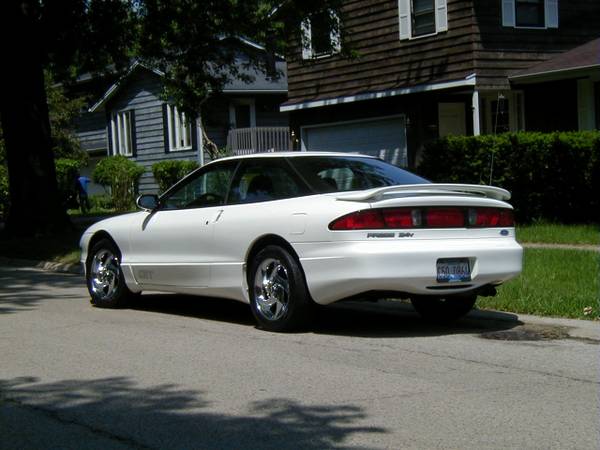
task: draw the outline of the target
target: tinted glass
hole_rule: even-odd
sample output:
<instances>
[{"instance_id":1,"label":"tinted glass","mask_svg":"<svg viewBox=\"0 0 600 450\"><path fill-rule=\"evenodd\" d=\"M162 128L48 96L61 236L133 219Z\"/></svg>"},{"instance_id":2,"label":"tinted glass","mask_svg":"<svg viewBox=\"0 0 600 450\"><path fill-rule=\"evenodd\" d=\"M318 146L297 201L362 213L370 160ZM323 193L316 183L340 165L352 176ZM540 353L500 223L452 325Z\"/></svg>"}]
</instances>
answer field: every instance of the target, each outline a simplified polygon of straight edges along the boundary
<instances>
[{"instance_id":1,"label":"tinted glass","mask_svg":"<svg viewBox=\"0 0 600 450\"><path fill-rule=\"evenodd\" d=\"M224 204L225 199L234 170L238 162L234 161L226 163L208 167L207 170L201 171L195 176L189 179L183 184L175 188L172 192L168 192L161 200L162 209L180 209L216 206Z\"/></svg>"},{"instance_id":2,"label":"tinted glass","mask_svg":"<svg viewBox=\"0 0 600 450\"><path fill-rule=\"evenodd\" d=\"M517 26L532 27L543 27L545 24L544 0L516 0L516 22Z\"/></svg>"},{"instance_id":3,"label":"tinted glass","mask_svg":"<svg viewBox=\"0 0 600 450\"><path fill-rule=\"evenodd\" d=\"M416 175L378 159L355 157L331 157L307 156L289 158L290 163L295 167L314 190L319 193L359 190L396 185L429 183L429 181Z\"/></svg>"},{"instance_id":4,"label":"tinted glass","mask_svg":"<svg viewBox=\"0 0 600 450\"><path fill-rule=\"evenodd\" d=\"M228 204L251 203L296 197L309 194L309 190L293 171L286 161L280 158L259 158L261 159L243 161L232 183Z\"/></svg>"}]
</instances>

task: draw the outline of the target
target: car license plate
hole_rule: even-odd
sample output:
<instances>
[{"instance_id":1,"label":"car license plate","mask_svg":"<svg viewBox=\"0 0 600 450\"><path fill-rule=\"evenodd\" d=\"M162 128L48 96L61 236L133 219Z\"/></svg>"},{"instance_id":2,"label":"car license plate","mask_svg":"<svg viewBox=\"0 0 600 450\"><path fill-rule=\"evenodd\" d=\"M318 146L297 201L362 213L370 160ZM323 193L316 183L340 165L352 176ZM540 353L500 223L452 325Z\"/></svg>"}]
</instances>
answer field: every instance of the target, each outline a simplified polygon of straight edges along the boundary
<instances>
[{"instance_id":1,"label":"car license plate","mask_svg":"<svg viewBox=\"0 0 600 450\"><path fill-rule=\"evenodd\" d=\"M466 258L456 258L454 259L439 259L437 262L437 282L462 282L471 280L470 261Z\"/></svg>"}]
</instances>

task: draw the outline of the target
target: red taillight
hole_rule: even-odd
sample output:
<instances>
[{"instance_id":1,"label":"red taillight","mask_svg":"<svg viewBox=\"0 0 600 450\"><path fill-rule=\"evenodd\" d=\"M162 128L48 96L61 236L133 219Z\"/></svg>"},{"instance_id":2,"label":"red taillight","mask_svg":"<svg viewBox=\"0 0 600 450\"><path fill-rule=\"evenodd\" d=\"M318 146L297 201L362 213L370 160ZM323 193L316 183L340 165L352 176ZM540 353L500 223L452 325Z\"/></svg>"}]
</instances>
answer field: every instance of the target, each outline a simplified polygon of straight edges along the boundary
<instances>
[{"instance_id":1,"label":"red taillight","mask_svg":"<svg viewBox=\"0 0 600 450\"><path fill-rule=\"evenodd\" d=\"M360 211L343 216L330 223L329 229L333 230L396 229L417 228L455 228L472 227L476 228L491 227L514 227L513 210L502 208L478 208L446 207L431 207L422 209L416 208L397 208L371 209Z\"/></svg>"},{"instance_id":2,"label":"red taillight","mask_svg":"<svg viewBox=\"0 0 600 450\"><path fill-rule=\"evenodd\" d=\"M476 208L469 210L469 225L475 227L514 227L514 220L513 213L510 209L488 208Z\"/></svg>"},{"instance_id":3,"label":"red taillight","mask_svg":"<svg viewBox=\"0 0 600 450\"><path fill-rule=\"evenodd\" d=\"M382 211L386 227L387 228L411 228L416 225L413 221L413 211L409 209L384 209Z\"/></svg>"},{"instance_id":4,"label":"red taillight","mask_svg":"<svg viewBox=\"0 0 600 450\"><path fill-rule=\"evenodd\" d=\"M465 226L465 215L463 210L458 208L432 208L426 210L425 217L425 226L435 228L460 227Z\"/></svg>"},{"instance_id":5,"label":"red taillight","mask_svg":"<svg viewBox=\"0 0 600 450\"><path fill-rule=\"evenodd\" d=\"M329 225L329 229L334 230L349 230L372 229L378 229L385 228L385 222L381 210L375 209L367 210L361 211L344 216L334 221Z\"/></svg>"}]
</instances>

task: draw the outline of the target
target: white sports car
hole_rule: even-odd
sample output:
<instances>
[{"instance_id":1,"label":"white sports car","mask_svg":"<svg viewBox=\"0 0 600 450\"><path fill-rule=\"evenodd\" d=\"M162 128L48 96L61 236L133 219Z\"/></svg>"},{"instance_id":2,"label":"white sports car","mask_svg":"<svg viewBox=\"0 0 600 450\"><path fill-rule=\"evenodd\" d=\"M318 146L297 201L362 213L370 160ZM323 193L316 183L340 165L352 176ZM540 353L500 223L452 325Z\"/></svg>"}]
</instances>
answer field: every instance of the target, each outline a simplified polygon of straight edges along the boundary
<instances>
[{"instance_id":1,"label":"white sports car","mask_svg":"<svg viewBox=\"0 0 600 450\"><path fill-rule=\"evenodd\" d=\"M371 296L409 298L420 315L436 320L453 320L466 314L474 305L477 295L494 295L496 286L520 274L522 267L522 249L515 239L514 220L507 190L489 186L434 183L375 158L344 153L284 152L218 159L196 170L159 197L155 195L141 195L136 202L142 211L102 220L89 228L81 238L82 257L92 304L102 307L118 307L133 295L145 291L163 291L235 299L249 304L260 327L275 331L290 330L306 323L314 304L326 305L345 299Z\"/></svg>"}]
</instances>

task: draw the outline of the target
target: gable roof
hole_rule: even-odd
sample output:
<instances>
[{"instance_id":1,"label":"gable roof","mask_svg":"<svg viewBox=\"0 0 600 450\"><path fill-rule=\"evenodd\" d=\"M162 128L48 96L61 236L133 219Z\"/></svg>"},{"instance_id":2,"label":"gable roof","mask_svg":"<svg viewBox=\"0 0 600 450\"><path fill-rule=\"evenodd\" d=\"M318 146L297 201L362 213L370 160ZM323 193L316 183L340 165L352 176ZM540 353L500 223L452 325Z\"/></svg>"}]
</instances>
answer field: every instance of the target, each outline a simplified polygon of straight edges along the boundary
<instances>
[{"instance_id":1,"label":"gable roof","mask_svg":"<svg viewBox=\"0 0 600 450\"><path fill-rule=\"evenodd\" d=\"M276 80L268 78L261 72L255 68L241 68L240 72L250 77L253 81L246 83L244 81L237 79L230 80L223 88L222 92L232 94L287 93L287 66L284 59L276 55L275 68L282 75ZM157 69L149 67L141 62L136 60L128 69L125 74L109 87L98 101L88 109L88 112L95 112L101 108L115 95L122 89L126 82L133 73L140 69L150 71L160 77L164 77L165 73ZM243 44L260 51L265 51L264 47L245 38L236 36L234 38L238 40ZM242 65L241 57L237 64ZM222 41L231 37L223 37Z\"/></svg>"},{"instance_id":2,"label":"gable roof","mask_svg":"<svg viewBox=\"0 0 600 450\"><path fill-rule=\"evenodd\" d=\"M579 75L591 70L600 70L600 37L566 52L560 54L550 59L535 65L523 71L518 72L509 77L510 81L521 82L528 82L543 81L553 79L566 78Z\"/></svg>"}]
</instances>

